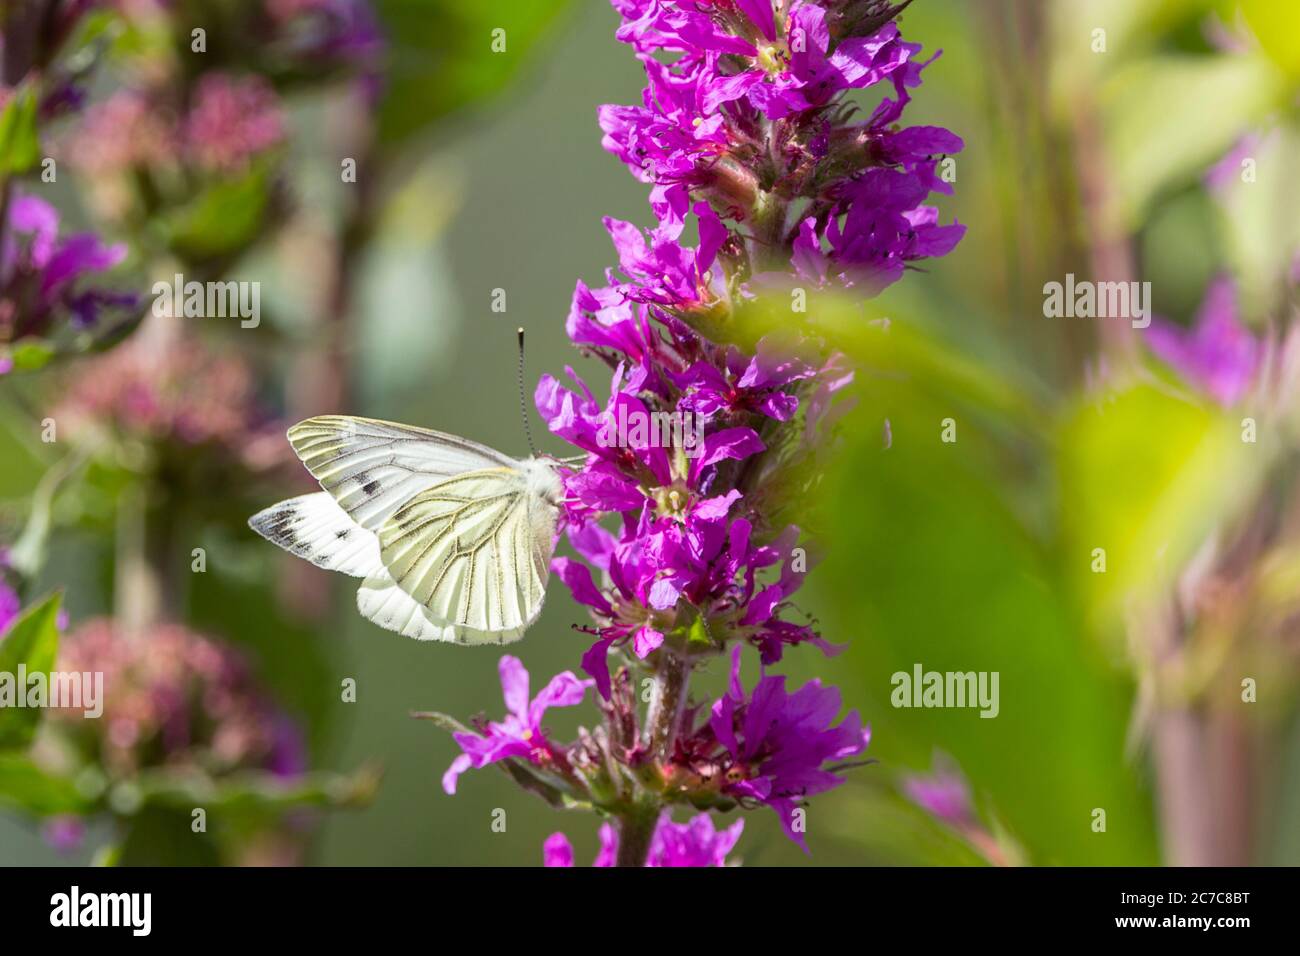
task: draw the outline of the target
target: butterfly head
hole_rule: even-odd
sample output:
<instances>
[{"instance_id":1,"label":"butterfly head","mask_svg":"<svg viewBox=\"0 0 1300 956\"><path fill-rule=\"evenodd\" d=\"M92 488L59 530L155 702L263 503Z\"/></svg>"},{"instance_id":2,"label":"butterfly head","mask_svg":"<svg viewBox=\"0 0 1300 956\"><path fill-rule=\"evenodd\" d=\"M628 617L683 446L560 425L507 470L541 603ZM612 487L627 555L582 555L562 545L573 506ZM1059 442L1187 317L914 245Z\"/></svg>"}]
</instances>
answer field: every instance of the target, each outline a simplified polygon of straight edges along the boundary
<instances>
[{"instance_id":1,"label":"butterfly head","mask_svg":"<svg viewBox=\"0 0 1300 956\"><path fill-rule=\"evenodd\" d=\"M556 462L545 458L528 458L523 463L529 491L557 509L561 508L565 494L563 483Z\"/></svg>"}]
</instances>

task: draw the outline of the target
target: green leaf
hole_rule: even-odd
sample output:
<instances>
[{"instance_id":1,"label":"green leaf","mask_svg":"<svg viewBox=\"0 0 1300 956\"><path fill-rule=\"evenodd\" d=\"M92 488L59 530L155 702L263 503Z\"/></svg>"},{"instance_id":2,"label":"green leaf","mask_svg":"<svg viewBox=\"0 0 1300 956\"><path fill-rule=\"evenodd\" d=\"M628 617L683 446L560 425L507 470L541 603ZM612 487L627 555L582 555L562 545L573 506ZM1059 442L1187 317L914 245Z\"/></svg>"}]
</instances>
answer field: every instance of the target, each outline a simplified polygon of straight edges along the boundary
<instances>
[{"instance_id":1,"label":"green leaf","mask_svg":"<svg viewBox=\"0 0 1300 956\"><path fill-rule=\"evenodd\" d=\"M378 0L377 6L389 40L389 59L385 76L386 92L379 114L380 140L393 145L418 133L442 118L478 105L505 87L529 61L529 55L566 7L570 0L529 0L525 3L502 4L471 0ZM502 52L493 52L494 34L498 29L506 49Z\"/></svg>"},{"instance_id":2,"label":"green leaf","mask_svg":"<svg viewBox=\"0 0 1300 956\"><path fill-rule=\"evenodd\" d=\"M184 257L199 260L237 253L255 239L266 215L269 198L268 175L266 169L258 168L236 179L219 181L207 186L191 203L170 216L164 228L171 248Z\"/></svg>"},{"instance_id":3,"label":"green leaf","mask_svg":"<svg viewBox=\"0 0 1300 956\"><path fill-rule=\"evenodd\" d=\"M1293 79L1300 79L1300 7L1293 3L1286 3L1275 0L1238 0L1242 14L1267 56Z\"/></svg>"},{"instance_id":4,"label":"green leaf","mask_svg":"<svg viewBox=\"0 0 1300 956\"><path fill-rule=\"evenodd\" d=\"M28 755L14 751L0 751L0 803L36 816L66 813L82 813L90 808L71 779L51 775L34 763Z\"/></svg>"},{"instance_id":5,"label":"green leaf","mask_svg":"<svg viewBox=\"0 0 1300 956\"><path fill-rule=\"evenodd\" d=\"M15 342L10 348L10 357L13 362L15 370L22 371L36 371L46 366L55 355L55 349L48 341L28 337Z\"/></svg>"},{"instance_id":6,"label":"green leaf","mask_svg":"<svg viewBox=\"0 0 1300 956\"><path fill-rule=\"evenodd\" d=\"M842 430L853 441L819 493L825 500L829 554L808 582L824 638L850 644L844 655L828 660L788 655L789 667L844 687L847 700L874 727L870 753L889 768L927 769L935 749L949 753L1037 864L1140 865L1158 861L1152 809L1139 769L1125 758L1125 735L1132 704L1132 684L1088 638L1061 573L1051 515L1043 512L1041 477L1025 475L1024 454L1036 454L1040 472L1046 470L1046 448L1016 446L1019 463L970 413L964 413L928 378L880 378ZM982 719L979 708L893 707L894 673L911 674L917 663L926 671L999 674L999 708L996 717ZM874 808L865 801L840 823L843 831L877 826ZM1103 840L1089 830L1089 814L1094 807L1107 807L1110 830ZM950 414L957 417L957 443L942 442L939 423ZM892 425L893 444L882 448L879 423L886 409Z\"/></svg>"},{"instance_id":7,"label":"green leaf","mask_svg":"<svg viewBox=\"0 0 1300 956\"><path fill-rule=\"evenodd\" d=\"M190 808L151 807L131 818L126 834L117 854L108 865L123 866L216 866L222 862L216 842L205 833L194 833Z\"/></svg>"},{"instance_id":8,"label":"green leaf","mask_svg":"<svg viewBox=\"0 0 1300 956\"><path fill-rule=\"evenodd\" d=\"M36 121L37 115L37 98L31 87L24 87L14 94L0 112L0 175L9 175L25 173L36 165L40 157L40 147Z\"/></svg>"},{"instance_id":9,"label":"green leaf","mask_svg":"<svg viewBox=\"0 0 1300 956\"><path fill-rule=\"evenodd\" d=\"M1166 189L1194 180L1208 164L1222 157L1244 133L1260 123L1282 103L1287 88L1279 71L1263 56L1230 57L1178 56L1153 57L1116 68L1102 86L1100 97L1106 141L1112 165L1106 176L1116 193L1117 205L1107 213L1115 218L1117 226L1139 223L1151 202Z\"/></svg>"},{"instance_id":10,"label":"green leaf","mask_svg":"<svg viewBox=\"0 0 1300 956\"><path fill-rule=\"evenodd\" d=\"M16 683L20 664L28 675L38 672L48 674L55 667L58 645L58 612L62 595L56 593L23 613L0 641L0 680ZM44 712L43 708L11 707L4 697L0 696L0 749L27 747ZM27 692L25 687L11 686L18 695Z\"/></svg>"},{"instance_id":11,"label":"green leaf","mask_svg":"<svg viewBox=\"0 0 1300 956\"><path fill-rule=\"evenodd\" d=\"M1110 392L1103 401L1082 401L1063 419L1057 443L1066 577L1085 598L1092 626L1105 630L1116 625L1127 601L1139 593L1168 586L1170 576L1186 565L1195 550L1234 507L1250 501L1270 445L1242 443L1239 426L1215 410L1154 386L1144 385ZM1105 550L1105 573L1094 570L1095 548Z\"/></svg>"},{"instance_id":12,"label":"green leaf","mask_svg":"<svg viewBox=\"0 0 1300 956\"><path fill-rule=\"evenodd\" d=\"M318 772L287 779L259 771L245 771L217 779L198 771L163 769L143 772L131 782L139 791L142 807L169 807L186 810L203 805L210 813L252 817L264 817L303 807L330 808L357 807L368 805L376 794L381 774L377 766L364 766L351 774Z\"/></svg>"}]
</instances>

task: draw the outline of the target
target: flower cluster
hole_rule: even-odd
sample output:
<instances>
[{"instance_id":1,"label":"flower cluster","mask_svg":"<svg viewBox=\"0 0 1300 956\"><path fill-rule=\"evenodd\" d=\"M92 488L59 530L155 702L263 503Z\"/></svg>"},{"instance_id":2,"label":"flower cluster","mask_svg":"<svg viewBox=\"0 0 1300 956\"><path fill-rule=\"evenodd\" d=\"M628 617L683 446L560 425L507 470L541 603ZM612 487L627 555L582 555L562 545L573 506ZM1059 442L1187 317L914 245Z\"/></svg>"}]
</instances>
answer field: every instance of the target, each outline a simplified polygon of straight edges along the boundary
<instances>
[{"instance_id":1,"label":"flower cluster","mask_svg":"<svg viewBox=\"0 0 1300 956\"><path fill-rule=\"evenodd\" d=\"M108 353L88 360L78 375L70 378L54 414L75 440L85 440L92 446L107 435L118 441L129 441L180 451L197 448L213 451L251 471L263 471L291 461L283 446L283 423L268 412L259 399L254 369L236 352L228 347L208 346L197 336L149 327Z\"/></svg>"},{"instance_id":2,"label":"flower cluster","mask_svg":"<svg viewBox=\"0 0 1300 956\"><path fill-rule=\"evenodd\" d=\"M81 625L61 641L59 667L66 672L103 673L105 696L102 720L83 720L81 710L55 711L60 739L73 742L79 757L102 767L111 779L128 776L150 768L195 768L216 776L244 769L262 770L286 779L306 772L306 751L299 729L255 684L246 662L234 649L175 624L159 625L143 636L125 633L110 619L95 619Z\"/></svg>"},{"instance_id":3,"label":"flower cluster","mask_svg":"<svg viewBox=\"0 0 1300 956\"><path fill-rule=\"evenodd\" d=\"M118 90L101 103L89 107L67 150L69 162L88 173L139 175L145 171L174 171L181 162L188 163L198 170L228 175L247 169L257 159L279 146L285 139L285 127L279 100L270 84L259 76L234 76L214 70L198 78L189 110L177 119L164 98L149 89L130 87Z\"/></svg>"},{"instance_id":4,"label":"flower cluster","mask_svg":"<svg viewBox=\"0 0 1300 956\"><path fill-rule=\"evenodd\" d=\"M840 772L868 747L869 733L856 712L840 719L841 695L815 680L795 691L766 669L799 644L835 651L790 604L808 566L800 528L782 519L788 499L809 492L808 464L833 442L834 407L853 375L842 356L797 327L769 333L750 345L728 335L743 304L782 284L850 288L871 295L899 278L909 262L951 251L964 227L941 224L929 194L949 191L938 164L963 143L948 130L897 124L927 62L899 34L896 7L878 0L830 0L824 2L613 0L623 20L617 38L631 45L647 73L642 105L600 108L604 146L651 187L654 229L606 219L619 262L600 287L577 283L566 327L573 344L611 369L609 393L599 395L570 368L567 382L544 375L535 392L536 405L551 432L583 452L582 465L564 474L567 538L578 558L554 558L552 570L591 613L591 643L581 662L596 688L605 724L566 747L549 738L523 693L506 687L511 719L455 736L464 752L447 776L501 758L543 795L585 801L619 823L604 833L602 858L632 866L663 859L678 830L660 811L673 803L720 811L764 805L774 809L788 835L804 848L802 803L842 782ZM690 700L690 672L729 650L732 664L728 692L708 706ZM686 826L698 850L672 857L716 866L735 839L703 840L708 817ZM867 120L855 122L844 94L879 85L886 93ZM752 646L764 671L749 691L741 681L742 648ZM577 704L586 688L570 673L550 703ZM645 673L656 690L643 718L632 673ZM558 834L547 845L547 863L572 862L566 841ZM699 240L683 243L689 226Z\"/></svg>"}]
</instances>

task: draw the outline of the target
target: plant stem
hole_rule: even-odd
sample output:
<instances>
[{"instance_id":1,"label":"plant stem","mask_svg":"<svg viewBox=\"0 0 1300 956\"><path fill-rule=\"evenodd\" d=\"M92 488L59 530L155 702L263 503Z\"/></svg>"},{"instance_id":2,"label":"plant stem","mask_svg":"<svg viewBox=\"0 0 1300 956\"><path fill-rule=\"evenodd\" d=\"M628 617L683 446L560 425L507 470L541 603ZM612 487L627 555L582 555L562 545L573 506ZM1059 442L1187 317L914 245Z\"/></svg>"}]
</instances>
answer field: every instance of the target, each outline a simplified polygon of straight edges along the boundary
<instances>
[{"instance_id":1,"label":"plant stem","mask_svg":"<svg viewBox=\"0 0 1300 956\"><path fill-rule=\"evenodd\" d=\"M616 858L616 867L644 867L658 819L658 806L650 801L632 804L619 818L619 840Z\"/></svg>"},{"instance_id":2,"label":"plant stem","mask_svg":"<svg viewBox=\"0 0 1300 956\"><path fill-rule=\"evenodd\" d=\"M691 667L688 662L665 649L659 668L655 676L657 687L648 718L650 753L655 756L666 757L670 755L679 729L686 702Z\"/></svg>"},{"instance_id":3,"label":"plant stem","mask_svg":"<svg viewBox=\"0 0 1300 956\"><path fill-rule=\"evenodd\" d=\"M685 709L691 667L689 661L663 648L654 677L656 690L647 715L646 727L650 757L665 758L671 754ZM655 793L641 791L618 815L619 841L616 862L617 866L637 867L644 866L663 804Z\"/></svg>"}]
</instances>

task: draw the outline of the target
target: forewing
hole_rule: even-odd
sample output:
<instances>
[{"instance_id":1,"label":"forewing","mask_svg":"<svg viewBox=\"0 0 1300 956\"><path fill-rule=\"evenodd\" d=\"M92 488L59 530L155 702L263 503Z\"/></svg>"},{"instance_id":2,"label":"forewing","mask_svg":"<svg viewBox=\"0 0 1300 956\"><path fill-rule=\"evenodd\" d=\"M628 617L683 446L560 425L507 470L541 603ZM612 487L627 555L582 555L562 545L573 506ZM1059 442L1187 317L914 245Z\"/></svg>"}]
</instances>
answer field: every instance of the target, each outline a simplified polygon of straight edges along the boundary
<instances>
[{"instance_id":1,"label":"forewing","mask_svg":"<svg viewBox=\"0 0 1300 956\"><path fill-rule=\"evenodd\" d=\"M487 447L456 436L401 424L348 416L319 416L290 427L287 439L310 472L358 525L377 532L403 504L432 485L465 472L516 466L514 460Z\"/></svg>"},{"instance_id":2,"label":"forewing","mask_svg":"<svg viewBox=\"0 0 1300 956\"><path fill-rule=\"evenodd\" d=\"M524 473L513 467L488 469L455 476L420 493L398 509L379 532L382 562L397 585L439 619L484 632L503 632L530 625L540 612L544 596L557 509L529 491Z\"/></svg>"}]
</instances>

